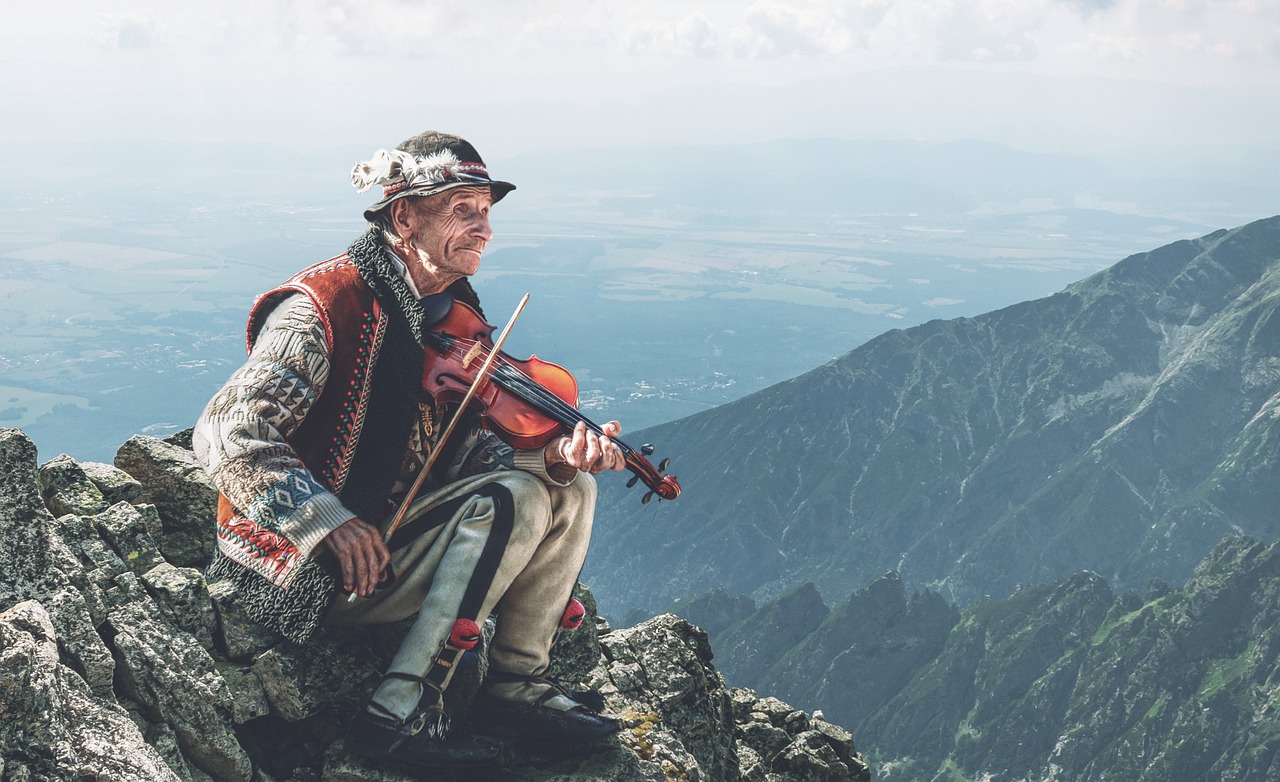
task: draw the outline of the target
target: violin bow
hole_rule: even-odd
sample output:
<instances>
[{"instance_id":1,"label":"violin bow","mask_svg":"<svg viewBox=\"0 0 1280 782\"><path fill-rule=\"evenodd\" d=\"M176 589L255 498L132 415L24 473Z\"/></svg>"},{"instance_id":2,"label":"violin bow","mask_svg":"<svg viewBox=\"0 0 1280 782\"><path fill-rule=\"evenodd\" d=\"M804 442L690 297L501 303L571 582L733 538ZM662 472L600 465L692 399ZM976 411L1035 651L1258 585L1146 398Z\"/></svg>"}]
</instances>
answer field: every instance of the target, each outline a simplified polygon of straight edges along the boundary
<instances>
[{"instance_id":1,"label":"violin bow","mask_svg":"<svg viewBox=\"0 0 1280 782\"><path fill-rule=\"evenodd\" d=\"M403 521L408 509L423 484L437 457L444 447L474 395L489 373L491 367L500 351L501 347L531 296L527 292L517 305L508 322L494 343L493 347L477 372L476 376L438 441L439 445L430 454L409 490L390 526L384 534L384 542L388 542Z\"/></svg>"}]
</instances>

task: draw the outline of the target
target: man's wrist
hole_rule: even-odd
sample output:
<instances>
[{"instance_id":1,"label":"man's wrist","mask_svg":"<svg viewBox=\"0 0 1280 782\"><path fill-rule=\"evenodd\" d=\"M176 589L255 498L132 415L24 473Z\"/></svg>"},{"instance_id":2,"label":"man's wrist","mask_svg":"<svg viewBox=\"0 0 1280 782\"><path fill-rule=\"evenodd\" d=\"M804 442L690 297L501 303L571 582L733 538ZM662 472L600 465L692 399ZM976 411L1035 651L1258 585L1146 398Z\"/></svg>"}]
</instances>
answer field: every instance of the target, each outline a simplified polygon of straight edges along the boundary
<instances>
[{"instance_id":1,"label":"man's wrist","mask_svg":"<svg viewBox=\"0 0 1280 782\"><path fill-rule=\"evenodd\" d=\"M553 462L552 450L555 446L554 441L541 449L529 450L516 450L514 460L514 466L518 469L531 473L549 483L559 485L567 485L573 481L577 474L577 470L563 462Z\"/></svg>"}]
</instances>

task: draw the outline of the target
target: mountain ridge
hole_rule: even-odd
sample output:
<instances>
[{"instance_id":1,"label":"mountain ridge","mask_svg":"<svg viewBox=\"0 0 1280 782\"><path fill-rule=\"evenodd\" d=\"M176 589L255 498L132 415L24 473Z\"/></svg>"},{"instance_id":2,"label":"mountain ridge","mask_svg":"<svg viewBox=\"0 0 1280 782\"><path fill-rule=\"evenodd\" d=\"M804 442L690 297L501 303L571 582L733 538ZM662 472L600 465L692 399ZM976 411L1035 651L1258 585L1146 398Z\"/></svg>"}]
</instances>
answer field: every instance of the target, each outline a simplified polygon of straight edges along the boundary
<instances>
[{"instance_id":1,"label":"mountain ridge","mask_svg":"<svg viewBox=\"0 0 1280 782\"><path fill-rule=\"evenodd\" d=\"M1280 218L1270 218L1132 255L1058 293L980 315L890 331L803 375L709 411L645 431L670 456L686 490L679 502L639 511L605 484L597 543L587 570L606 610L666 604L677 597L717 587L766 599L806 579L836 598L888 568L959 601L1090 568L1123 586L1159 577L1179 581L1229 531L1274 537L1277 523L1266 510L1280 495L1257 478L1280 460L1275 421L1280 385L1276 307L1280 300ZM638 584L637 571L671 561L666 584Z\"/></svg>"}]
</instances>

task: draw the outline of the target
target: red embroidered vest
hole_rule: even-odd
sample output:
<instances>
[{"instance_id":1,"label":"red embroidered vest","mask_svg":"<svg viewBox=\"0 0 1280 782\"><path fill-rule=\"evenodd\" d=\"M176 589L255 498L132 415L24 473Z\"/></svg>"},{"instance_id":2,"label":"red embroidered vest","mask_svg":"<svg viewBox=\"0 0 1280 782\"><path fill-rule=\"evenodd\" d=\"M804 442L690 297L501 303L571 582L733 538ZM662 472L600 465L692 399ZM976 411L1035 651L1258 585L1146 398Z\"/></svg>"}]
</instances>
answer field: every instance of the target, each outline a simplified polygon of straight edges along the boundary
<instances>
[{"instance_id":1,"label":"red embroidered vest","mask_svg":"<svg viewBox=\"0 0 1280 782\"><path fill-rule=\"evenodd\" d=\"M250 351L268 313L283 297L299 292L309 297L320 314L330 355L330 370L326 385L304 420L288 441L314 478L335 494L341 494L347 482L369 408L372 372L387 333L389 317L362 279L350 255L344 254L305 269L255 301L247 326L247 346ZM219 552L285 590L292 582L302 556L296 547L279 533L242 515L224 495L218 496L217 531Z\"/></svg>"}]
</instances>

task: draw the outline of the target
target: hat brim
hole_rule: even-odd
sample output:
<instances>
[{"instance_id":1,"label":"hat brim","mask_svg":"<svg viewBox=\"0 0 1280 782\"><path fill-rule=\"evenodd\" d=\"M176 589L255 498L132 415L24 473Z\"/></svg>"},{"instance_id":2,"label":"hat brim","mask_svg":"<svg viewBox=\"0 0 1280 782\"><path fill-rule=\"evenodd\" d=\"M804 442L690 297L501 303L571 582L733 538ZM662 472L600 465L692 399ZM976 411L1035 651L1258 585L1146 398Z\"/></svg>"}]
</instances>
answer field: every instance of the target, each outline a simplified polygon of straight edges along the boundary
<instances>
[{"instance_id":1,"label":"hat brim","mask_svg":"<svg viewBox=\"0 0 1280 782\"><path fill-rule=\"evenodd\" d=\"M512 191L516 189L515 185L507 182L493 180L487 181L459 181L455 180L441 183L425 184L410 187L385 197L365 210L364 216L367 221L371 221L384 209L395 200L410 196L428 196L454 189L464 187L489 187L491 192L492 200L495 204Z\"/></svg>"}]
</instances>

